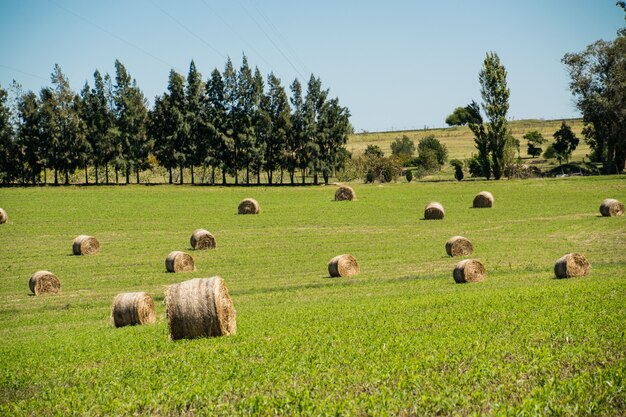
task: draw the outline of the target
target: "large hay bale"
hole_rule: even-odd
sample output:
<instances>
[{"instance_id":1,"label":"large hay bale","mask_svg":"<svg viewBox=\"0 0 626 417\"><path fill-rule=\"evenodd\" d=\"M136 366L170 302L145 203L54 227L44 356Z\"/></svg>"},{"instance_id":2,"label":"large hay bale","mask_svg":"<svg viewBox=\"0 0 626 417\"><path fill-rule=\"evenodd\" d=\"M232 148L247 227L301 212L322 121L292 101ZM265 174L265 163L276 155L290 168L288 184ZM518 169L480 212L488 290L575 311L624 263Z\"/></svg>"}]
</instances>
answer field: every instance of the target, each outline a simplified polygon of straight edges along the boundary
<instances>
[{"instance_id":1,"label":"large hay bale","mask_svg":"<svg viewBox=\"0 0 626 417\"><path fill-rule=\"evenodd\" d=\"M227 288L222 278L218 276L208 278L197 278L169 286L166 292L165 299L170 335L173 340L188 338L207 337L231 335L236 333L236 313Z\"/></svg>"},{"instance_id":2,"label":"large hay bale","mask_svg":"<svg viewBox=\"0 0 626 417\"><path fill-rule=\"evenodd\" d=\"M61 285L59 278L51 272L43 270L36 272L30 277L29 283L29 287L31 291L36 295L47 294L55 294L59 292Z\"/></svg>"},{"instance_id":3,"label":"large hay bale","mask_svg":"<svg viewBox=\"0 0 626 417\"><path fill-rule=\"evenodd\" d=\"M437 202L430 202L425 208L424 213L424 217L426 220L439 219L443 219L445 214L443 206Z\"/></svg>"},{"instance_id":4,"label":"large hay bale","mask_svg":"<svg viewBox=\"0 0 626 417\"><path fill-rule=\"evenodd\" d=\"M344 254L333 257L328 263L328 270L331 277L343 277L356 275L360 272L360 268L357 261L354 256L348 254Z\"/></svg>"},{"instance_id":5,"label":"large hay bale","mask_svg":"<svg viewBox=\"0 0 626 417\"><path fill-rule=\"evenodd\" d=\"M467 238L460 236L454 236L447 240L445 245L446 253L450 256L467 256L473 254L473 247L471 242Z\"/></svg>"},{"instance_id":6,"label":"large hay bale","mask_svg":"<svg viewBox=\"0 0 626 417\"><path fill-rule=\"evenodd\" d=\"M603 216L608 217L623 216L625 208L623 203L615 199L608 198L603 201L600 207L600 212Z\"/></svg>"},{"instance_id":7,"label":"large hay bale","mask_svg":"<svg viewBox=\"0 0 626 417\"><path fill-rule=\"evenodd\" d=\"M190 238L190 243L193 249L199 250L208 249L214 249L216 246L216 242L214 237L211 233L204 229L196 229L193 233Z\"/></svg>"},{"instance_id":8,"label":"large hay bale","mask_svg":"<svg viewBox=\"0 0 626 417\"><path fill-rule=\"evenodd\" d=\"M564 278L584 276L588 274L590 264L584 255L577 253L570 253L563 256L557 260L554 266L554 273L557 278Z\"/></svg>"},{"instance_id":9,"label":"large hay bale","mask_svg":"<svg viewBox=\"0 0 626 417\"><path fill-rule=\"evenodd\" d=\"M86 235L80 235L74 239L72 246L72 250L74 255L88 255L97 254L99 251L99 241L95 237Z\"/></svg>"},{"instance_id":10,"label":"large hay bale","mask_svg":"<svg viewBox=\"0 0 626 417\"><path fill-rule=\"evenodd\" d=\"M453 272L453 277L456 283L479 282L484 280L486 273L485 267L480 261L473 259L466 259L459 262L455 268Z\"/></svg>"},{"instance_id":11,"label":"large hay bale","mask_svg":"<svg viewBox=\"0 0 626 417\"><path fill-rule=\"evenodd\" d=\"M335 201L351 201L356 200L356 196L355 192L351 187L347 186L343 185L345 186L341 186L336 190L335 195Z\"/></svg>"},{"instance_id":12,"label":"large hay bale","mask_svg":"<svg viewBox=\"0 0 626 417\"><path fill-rule=\"evenodd\" d=\"M0 224L6 223L8 220L8 216L5 210L1 208L0 209Z\"/></svg>"},{"instance_id":13,"label":"large hay bale","mask_svg":"<svg viewBox=\"0 0 626 417\"><path fill-rule=\"evenodd\" d=\"M190 272L195 270L194 259L188 254L184 252L180 251L171 251L167 257L165 262L166 268L168 272Z\"/></svg>"},{"instance_id":14,"label":"large hay bale","mask_svg":"<svg viewBox=\"0 0 626 417\"><path fill-rule=\"evenodd\" d=\"M151 324L156 322L156 312L154 303L152 297L145 292L131 292L129 293L120 293L114 298L112 308L112 316L116 327L121 327L129 325L134 325Z\"/></svg>"},{"instance_id":15,"label":"large hay bale","mask_svg":"<svg viewBox=\"0 0 626 417\"><path fill-rule=\"evenodd\" d=\"M260 212L260 207L258 202L254 199L250 198L246 198L239 203L238 210L238 214L259 214Z\"/></svg>"},{"instance_id":16,"label":"large hay bale","mask_svg":"<svg viewBox=\"0 0 626 417\"><path fill-rule=\"evenodd\" d=\"M490 192L486 191L482 191L475 196L473 202L473 207L476 208L490 208L492 207L494 202L494 198L492 194Z\"/></svg>"}]
</instances>

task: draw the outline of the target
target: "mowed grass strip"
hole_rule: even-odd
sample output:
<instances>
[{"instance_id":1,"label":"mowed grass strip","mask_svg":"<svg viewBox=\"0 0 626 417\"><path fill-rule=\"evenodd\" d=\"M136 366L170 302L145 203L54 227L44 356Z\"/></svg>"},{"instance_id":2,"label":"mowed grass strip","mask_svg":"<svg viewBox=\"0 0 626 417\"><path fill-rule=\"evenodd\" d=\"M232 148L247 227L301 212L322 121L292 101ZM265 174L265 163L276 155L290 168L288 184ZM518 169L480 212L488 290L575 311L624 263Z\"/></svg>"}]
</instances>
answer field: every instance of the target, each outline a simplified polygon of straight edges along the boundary
<instances>
[{"instance_id":1,"label":"mowed grass strip","mask_svg":"<svg viewBox=\"0 0 626 417\"><path fill-rule=\"evenodd\" d=\"M146 186L0 189L0 204L9 214L10 222L0 226L0 370L0 415L455 415L507 414L618 415L626 413L624 397L626 297L626 217L601 218L598 208L605 197L626 200L626 184L621 176L549 180L371 185L352 184L359 201L334 202L335 187L234 187ZM237 311L237 335L222 338L170 341L162 296L168 284L215 275L224 277ZM115 329L111 321L111 302L118 292L146 291L155 298L158 324ZM473 256L488 268L485 282L455 285L451 273L459 258L446 257L445 241L456 234L469 238L475 247ZM554 280L554 261L568 252L582 252L592 264L589 277ZM30 296L27 282L32 273L45 268L57 274L62 284L59 296ZM327 261L341 252L356 256L362 273L350 278L328 278ZM171 250L183 250L195 257L196 272L167 274L164 261ZM72 240L81 233L98 237L101 253L91 256L72 256ZM209 229L218 243L213 251L192 251L188 238L196 228ZM263 212L256 216L237 216L237 204L246 196L258 199ZM439 200L447 214L442 221L422 220L425 204ZM496 198L493 209L471 209L473 196L486 189Z\"/></svg>"}]
</instances>

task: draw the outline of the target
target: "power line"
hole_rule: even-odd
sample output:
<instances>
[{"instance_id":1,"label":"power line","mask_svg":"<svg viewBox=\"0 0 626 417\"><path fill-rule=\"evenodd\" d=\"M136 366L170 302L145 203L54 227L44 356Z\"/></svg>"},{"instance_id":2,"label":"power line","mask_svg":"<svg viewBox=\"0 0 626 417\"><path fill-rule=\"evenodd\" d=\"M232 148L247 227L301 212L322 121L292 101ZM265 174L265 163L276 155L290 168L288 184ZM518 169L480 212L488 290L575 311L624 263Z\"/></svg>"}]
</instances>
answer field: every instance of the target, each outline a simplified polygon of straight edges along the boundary
<instances>
[{"instance_id":1,"label":"power line","mask_svg":"<svg viewBox=\"0 0 626 417\"><path fill-rule=\"evenodd\" d=\"M205 44L207 47L220 56L225 59L227 55L225 55L213 46L198 35L186 26L165 10L156 4L153 0L149 0L154 6L176 23L182 28L201 42Z\"/></svg>"},{"instance_id":2,"label":"power line","mask_svg":"<svg viewBox=\"0 0 626 417\"><path fill-rule=\"evenodd\" d=\"M47 0L51 3L63 10L67 13L72 15L77 18L93 26L112 37L134 48L171 68L173 67L173 65L138 46L97 24L74 12L68 9L62 5L53 0Z\"/></svg>"},{"instance_id":3,"label":"power line","mask_svg":"<svg viewBox=\"0 0 626 417\"><path fill-rule=\"evenodd\" d=\"M2 64L0 64L0 67L13 71L20 73L24 75L39 79L45 81L49 81L49 79L44 78L38 75L37 75L12 67Z\"/></svg>"},{"instance_id":4,"label":"power line","mask_svg":"<svg viewBox=\"0 0 626 417\"><path fill-rule=\"evenodd\" d=\"M290 65L299 76L304 80L305 78L299 70L293 63L285 54L282 50L274 41L262 27L254 17L244 6L240 1L238 1L239 5L266 37L283 57Z\"/></svg>"},{"instance_id":5,"label":"power line","mask_svg":"<svg viewBox=\"0 0 626 417\"><path fill-rule=\"evenodd\" d=\"M207 8L223 22L239 39L243 42L256 54L270 67L272 67L272 65L269 61L265 59L263 55L258 52L254 47L241 36L239 32L232 27L213 7L212 8L206 0L201 0Z\"/></svg>"}]
</instances>

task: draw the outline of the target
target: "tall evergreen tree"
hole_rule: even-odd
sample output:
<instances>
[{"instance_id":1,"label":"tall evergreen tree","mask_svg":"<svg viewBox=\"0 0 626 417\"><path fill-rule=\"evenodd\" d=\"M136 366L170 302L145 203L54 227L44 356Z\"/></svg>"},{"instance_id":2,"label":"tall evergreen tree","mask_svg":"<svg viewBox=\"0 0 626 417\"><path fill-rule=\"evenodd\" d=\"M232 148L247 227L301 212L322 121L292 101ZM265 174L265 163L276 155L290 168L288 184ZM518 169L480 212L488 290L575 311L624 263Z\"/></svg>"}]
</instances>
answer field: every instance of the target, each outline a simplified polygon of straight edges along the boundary
<instances>
[{"instance_id":1,"label":"tall evergreen tree","mask_svg":"<svg viewBox=\"0 0 626 417\"><path fill-rule=\"evenodd\" d=\"M0 181L3 183L11 182L16 176L18 171L17 167L16 148L14 138L14 132L10 122L11 112L7 102L9 93L0 86Z\"/></svg>"},{"instance_id":2,"label":"tall evergreen tree","mask_svg":"<svg viewBox=\"0 0 626 417\"><path fill-rule=\"evenodd\" d=\"M224 121L222 125L222 142L223 146L221 155L222 161L222 180L225 185L226 181L226 173L230 173L234 178L236 184L238 184L238 174L240 165L239 158L239 139L237 131L239 129L237 121L238 117L238 87L237 74L231 61L228 57L222 76L223 82L224 112Z\"/></svg>"},{"instance_id":3,"label":"tall evergreen tree","mask_svg":"<svg viewBox=\"0 0 626 417\"><path fill-rule=\"evenodd\" d=\"M267 135L268 124L268 120L267 114L264 109L264 103L266 100L264 93L264 82L263 77L258 67L255 70L253 78L253 101L251 118L253 135L253 142L251 145L251 159L250 164L257 178L257 184L261 183L261 171L265 165L266 148L268 144L273 138Z\"/></svg>"},{"instance_id":4,"label":"tall evergreen tree","mask_svg":"<svg viewBox=\"0 0 626 417\"><path fill-rule=\"evenodd\" d=\"M473 101L465 108L469 116L468 122L468 126L474 135L475 146L478 151L478 160L482 174L488 181L491 176L491 159L489 155L489 140L481 114L479 105L474 101Z\"/></svg>"},{"instance_id":5,"label":"tall evergreen tree","mask_svg":"<svg viewBox=\"0 0 626 417\"><path fill-rule=\"evenodd\" d=\"M152 143L147 133L147 121L148 115L145 97L122 63L116 59L115 66L116 70L115 99L115 107L118 142L121 150L116 162L116 177L118 167L123 167L125 171L126 183L130 183L130 173L135 170L137 183L139 183L139 172L147 167L147 159L152 147Z\"/></svg>"},{"instance_id":6,"label":"tall evergreen tree","mask_svg":"<svg viewBox=\"0 0 626 417\"><path fill-rule=\"evenodd\" d=\"M346 161L349 157L349 153L345 148L349 134L352 130L349 120L350 114L349 110L345 107L340 106L337 97L324 103L321 110L318 126L319 126L318 142L320 150L319 168L323 176L325 184L329 184L329 176L338 170L343 169Z\"/></svg>"},{"instance_id":7,"label":"tall evergreen tree","mask_svg":"<svg viewBox=\"0 0 626 417\"><path fill-rule=\"evenodd\" d=\"M42 136L41 115L41 104L36 94L31 91L21 95L18 104L18 109L19 125L17 133L17 144L23 165L23 182L29 181L35 185L39 179L41 173L44 169L47 156L45 149L45 142Z\"/></svg>"},{"instance_id":8,"label":"tall evergreen tree","mask_svg":"<svg viewBox=\"0 0 626 417\"><path fill-rule=\"evenodd\" d=\"M237 156L235 162L237 169L246 169L246 184L249 184L249 174L250 166L254 158L256 141L254 127L255 105L255 101L257 97L252 71L248 64L246 56L244 54L240 69L237 75L237 84L236 103L234 115L234 133L233 138L235 142L236 152Z\"/></svg>"},{"instance_id":9,"label":"tall evergreen tree","mask_svg":"<svg viewBox=\"0 0 626 417\"><path fill-rule=\"evenodd\" d=\"M265 145L265 167L267 174L269 184L272 184L274 172L278 169L287 169L291 166L287 160L288 151L287 147L292 124L291 111L288 98L279 78L271 72L268 77L268 92L262 101L261 112L262 126L265 129L259 129L262 133Z\"/></svg>"},{"instance_id":10,"label":"tall evergreen tree","mask_svg":"<svg viewBox=\"0 0 626 417\"><path fill-rule=\"evenodd\" d=\"M203 165L207 155L208 144L206 120L203 116L205 86L200 73L197 69L192 59L189 69L185 94L185 98L186 110L185 115L188 128L188 163L191 174L191 183L194 184L194 166Z\"/></svg>"},{"instance_id":11,"label":"tall evergreen tree","mask_svg":"<svg viewBox=\"0 0 626 417\"><path fill-rule=\"evenodd\" d=\"M507 73L504 67L501 63L499 57L496 53L492 52L487 54L481 70L479 74L479 79L481 86L481 95L483 99L483 109L488 119L487 130L487 135L491 156L492 168L494 179L499 180L503 174L504 170L505 149L507 144L508 128L506 117L509 107L509 100L510 92L507 86L506 78Z\"/></svg>"},{"instance_id":12,"label":"tall evergreen tree","mask_svg":"<svg viewBox=\"0 0 626 417\"><path fill-rule=\"evenodd\" d=\"M328 90L322 90L321 85L321 80L311 75L307 87L307 91L304 103L304 133L306 140L305 149L304 153L308 168L313 172L314 180L314 184L318 184L318 175L324 171L324 163L321 152L321 127L319 123L323 107L327 98Z\"/></svg>"},{"instance_id":13,"label":"tall evergreen tree","mask_svg":"<svg viewBox=\"0 0 626 417\"><path fill-rule=\"evenodd\" d=\"M225 141L226 137L227 121L227 113L225 105L225 97L224 84L221 73L218 69L214 69L209 80L208 79L206 85L205 104L203 114L204 124L203 122L204 134L208 141L207 150L205 161L211 168L212 172L211 177L211 183L215 184L215 169L219 167L222 168L223 183L226 184L226 166L224 162L227 156L227 149Z\"/></svg>"},{"instance_id":14,"label":"tall evergreen tree","mask_svg":"<svg viewBox=\"0 0 626 417\"><path fill-rule=\"evenodd\" d=\"M291 124L291 128L287 137L286 152L286 166L290 176L290 184L294 184L295 171L299 168L303 171L302 179L303 185L306 178L304 174L307 164L305 152L306 139L305 132L305 110L301 84L298 79L295 79L290 86L292 94L290 101L293 107L293 111L290 118Z\"/></svg>"}]
</instances>

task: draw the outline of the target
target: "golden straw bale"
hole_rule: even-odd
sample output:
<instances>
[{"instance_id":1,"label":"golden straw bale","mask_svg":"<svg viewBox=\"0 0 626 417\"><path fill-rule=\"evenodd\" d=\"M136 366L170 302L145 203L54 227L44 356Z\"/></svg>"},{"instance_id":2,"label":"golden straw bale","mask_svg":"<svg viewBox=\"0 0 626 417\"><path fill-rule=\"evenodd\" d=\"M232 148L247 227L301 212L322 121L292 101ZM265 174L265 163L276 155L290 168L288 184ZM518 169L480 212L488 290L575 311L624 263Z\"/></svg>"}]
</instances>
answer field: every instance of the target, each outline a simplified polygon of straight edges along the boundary
<instances>
[{"instance_id":1,"label":"golden straw bale","mask_svg":"<svg viewBox=\"0 0 626 417\"><path fill-rule=\"evenodd\" d=\"M100 246L99 241L95 237L86 235L80 235L74 239L72 246L72 250L74 255L87 255L98 254Z\"/></svg>"},{"instance_id":2,"label":"golden straw bale","mask_svg":"<svg viewBox=\"0 0 626 417\"><path fill-rule=\"evenodd\" d=\"M473 207L476 208L490 208L493 206L494 202L494 198L492 194L490 192L486 191L482 191L475 196L473 202Z\"/></svg>"},{"instance_id":3,"label":"golden straw bale","mask_svg":"<svg viewBox=\"0 0 626 417\"><path fill-rule=\"evenodd\" d=\"M260 206L257 200L250 198L246 198L239 203L238 210L238 214L260 214Z\"/></svg>"},{"instance_id":4,"label":"golden straw bale","mask_svg":"<svg viewBox=\"0 0 626 417\"><path fill-rule=\"evenodd\" d=\"M453 236L445 243L446 253L450 256L467 256L473 254L473 247L471 242L467 238L460 236Z\"/></svg>"},{"instance_id":5,"label":"golden straw bale","mask_svg":"<svg viewBox=\"0 0 626 417\"><path fill-rule=\"evenodd\" d=\"M587 275L589 271L590 265L586 257L579 253L570 253L563 256L556 261L554 267L554 273L557 278L561 278L578 277Z\"/></svg>"},{"instance_id":6,"label":"golden straw bale","mask_svg":"<svg viewBox=\"0 0 626 417\"><path fill-rule=\"evenodd\" d=\"M439 219L443 219L445 214L443 206L437 202L430 202L425 208L424 214L424 218L427 220Z\"/></svg>"},{"instance_id":7,"label":"golden straw bale","mask_svg":"<svg viewBox=\"0 0 626 417\"><path fill-rule=\"evenodd\" d=\"M166 268L168 272L188 272L195 271L195 267L194 260L190 255L184 252L180 251L172 251L167 257L165 262Z\"/></svg>"},{"instance_id":8,"label":"golden straw bale","mask_svg":"<svg viewBox=\"0 0 626 417\"><path fill-rule=\"evenodd\" d=\"M218 276L208 278L197 278L169 286L166 292L165 299L170 335L172 340L231 335L236 333L236 313L230 296L224 280Z\"/></svg>"},{"instance_id":9,"label":"golden straw bale","mask_svg":"<svg viewBox=\"0 0 626 417\"><path fill-rule=\"evenodd\" d=\"M215 237L211 233L204 229L196 229L191 236L190 241L192 248L197 250L208 249L215 249L216 245Z\"/></svg>"},{"instance_id":10,"label":"golden straw bale","mask_svg":"<svg viewBox=\"0 0 626 417\"><path fill-rule=\"evenodd\" d=\"M605 217L611 217L622 216L624 213L625 207L623 203L615 199L608 198L603 201L600 207L600 213Z\"/></svg>"},{"instance_id":11,"label":"golden straw bale","mask_svg":"<svg viewBox=\"0 0 626 417\"><path fill-rule=\"evenodd\" d=\"M356 200L356 196L355 191L351 187L343 185L338 188L335 193L335 201L351 201Z\"/></svg>"},{"instance_id":12,"label":"golden straw bale","mask_svg":"<svg viewBox=\"0 0 626 417\"><path fill-rule=\"evenodd\" d=\"M31 291L36 295L47 294L57 294L60 290L61 284L59 279L56 275L48 271L42 270L34 273L30 278L29 283L29 287Z\"/></svg>"},{"instance_id":13,"label":"golden straw bale","mask_svg":"<svg viewBox=\"0 0 626 417\"><path fill-rule=\"evenodd\" d=\"M134 325L151 324L156 322L156 312L154 303L152 297L145 292L130 292L128 293L120 293L114 298L112 308L112 316L116 327L121 327L129 325Z\"/></svg>"},{"instance_id":14,"label":"golden straw bale","mask_svg":"<svg viewBox=\"0 0 626 417\"><path fill-rule=\"evenodd\" d=\"M4 209L0 208L0 224L6 223L8 220L8 215Z\"/></svg>"},{"instance_id":15,"label":"golden straw bale","mask_svg":"<svg viewBox=\"0 0 626 417\"><path fill-rule=\"evenodd\" d=\"M328 270L331 277L343 277L356 275L360 272L360 268L358 263L354 256L348 254L344 254L333 257L328 263Z\"/></svg>"},{"instance_id":16,"label":"golden straw bale","mask_svg":"<svg viewBox=\"0 0 626 417\"><path fill-rule=\"evenodd\" d=\"M473 259L466 259L459 262L455 268L453 272L453 277L456 283L480 282L484 280L486 273L485 267L480 261Z\"/></svg>"}]
</instances>

